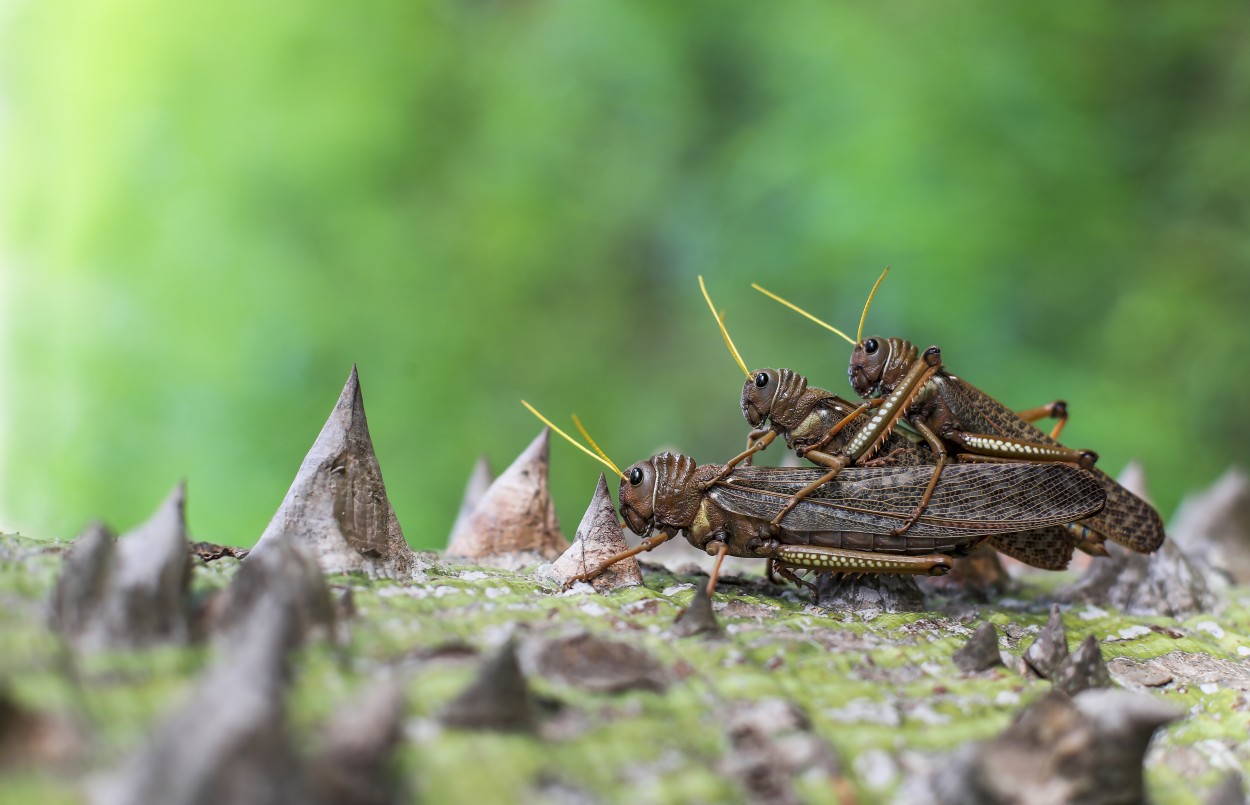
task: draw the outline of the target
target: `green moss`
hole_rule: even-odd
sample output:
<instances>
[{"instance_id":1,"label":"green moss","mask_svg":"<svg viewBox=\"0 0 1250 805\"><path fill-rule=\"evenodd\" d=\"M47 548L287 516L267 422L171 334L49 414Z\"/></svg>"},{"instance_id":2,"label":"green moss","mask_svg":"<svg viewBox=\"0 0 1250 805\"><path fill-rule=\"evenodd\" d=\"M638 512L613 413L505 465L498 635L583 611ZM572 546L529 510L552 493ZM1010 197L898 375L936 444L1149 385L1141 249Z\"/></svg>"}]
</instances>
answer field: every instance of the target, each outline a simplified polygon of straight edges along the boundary
<instances>
[{"instance_id":1,"label":"green moss","mask_svg":"<svg viewBox=\"0 0 1250 805\"><path fill-rule=\"evenodd\" d=\"M723 719L736 702L782 696L805 710L817 735L832 745L864 802L878 801L892 792L868 790L855 776L853 761L864 750L940 752L997 734L1028 703L1051 687L1001 667L975 676L958 673L950 658L981 620L1026 632L1008 649L1018 655L1046 621L1045 592L1030 582L1021 595L1039 603L1026 613L985 605L975 621L959 624L929 612L869 617L825 612L806 603L724 585L714 600L727 633L719 639L675 639L667 632L675 615L693 597L689 579L666 573L649 574L646 585L604 595L560 594L523 573L450 565L424 582L371 581L360 577L333 577L332 585L351 589L359 615L344 626L342 644L306 646L294 661L299 670L287 701L292 731L305 747L333 712L384 673L400 677L409 696L410 728L398 761L411 790L427 801L512 801L560 789L585 791L606 802L742 801L743 791L722 769L729 746ZM82 773L107 769L144 741L152 725L180 700L214 653L212 647L166 648L78 657L74 663L42 625L42 602L51 590L60 559L25 539L0 537L0 599L13 604L0 609L0 672L23 707L82 719L91 733ZM671 670L672 684L665 693L594 694L539 679L531 680L538 695L559 703L562 713L543 738L440 729L435 715L472 680L478 660L472 655L429 660L432 649L460 643L481 654L511 632L542 633L578 628L643 647ZM1108 658L1149 659L1180 650L1238 661L1237 646L1249 645L1250 607L1235 594L1220 615L1176 620L1092 613L1079 605L1064 615L1071 647L1092 633ZM1245 692L1175 684L1149 693L1191 714L1159 737L1164 751L1183 747L1240 746L1250 728ZM77 780L27 774L0 778L0 801L75 801ZM1152 793L1158 802L1193 802L1215 774L1191 781L1163 763L1148 769ZM204 592L227 585L239 563L225 560L196 570L195 589ZM832 801L827 780L795 781L809 801ZM82 683L71 682L71 666Z\"/></svg>"},{"instance_id":2,"label":"green moss","mask_svg":"<svg viewBox=\"0 0 1250 805\"><path fill-rule=\"evenodd\" d=\"M21 770L0 776L0 805L29 805L34 802L43 805L81 805L87 800L74 786L67 785L63 778L49 773Z\"/></svg>"}]
</instances>

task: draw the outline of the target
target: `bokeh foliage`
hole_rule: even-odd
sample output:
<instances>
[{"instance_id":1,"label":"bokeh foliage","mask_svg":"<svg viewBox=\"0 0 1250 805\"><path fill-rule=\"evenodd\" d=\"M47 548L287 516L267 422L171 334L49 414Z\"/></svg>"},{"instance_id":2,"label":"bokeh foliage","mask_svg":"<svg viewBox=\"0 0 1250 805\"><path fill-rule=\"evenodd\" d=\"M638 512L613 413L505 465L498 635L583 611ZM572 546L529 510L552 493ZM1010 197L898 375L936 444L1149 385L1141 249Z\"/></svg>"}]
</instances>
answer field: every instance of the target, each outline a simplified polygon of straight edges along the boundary
<instances>
[{"instance_id":1,"label":"bokeh foliage","mask_svg":"<svg viewBox=\"0 0 1250 805\"><path fill-rule=\"evenodd\" d=\"M704 273L750 365L789 365L844 395L847 346L749 290L755 279L849 328L879 268L894 266L869 319L869 330L942 345L948 366L1015 407L1067 398L1074 413L1065 440L1097 450L1112 473L1134 456L1144 461L1162 510L1246 454L1250 209L1250 7L1232 1L1140 7L1071 0L1031 7L895 2L874 5L623 2L442 2L165 4L149 0L45 0L11 5L1 18L5 365L3 522L43 536L67 536L94 515L124 527L144 517L181 475L190 479L191 524L201 538L247 544L260 535L355 361L359 364L376 446L396 509L414 545L441 547L471 461L485 451L499 470L538 430L518 397L561 419L576 409L620 464L669 445L715 461L737 452L746 429L737 405L741 375L725 354L694 282ZM565 446L554 447L553 472L561 517L570 533L594 485L596 467Z\"/></svg>"}]
</instances>

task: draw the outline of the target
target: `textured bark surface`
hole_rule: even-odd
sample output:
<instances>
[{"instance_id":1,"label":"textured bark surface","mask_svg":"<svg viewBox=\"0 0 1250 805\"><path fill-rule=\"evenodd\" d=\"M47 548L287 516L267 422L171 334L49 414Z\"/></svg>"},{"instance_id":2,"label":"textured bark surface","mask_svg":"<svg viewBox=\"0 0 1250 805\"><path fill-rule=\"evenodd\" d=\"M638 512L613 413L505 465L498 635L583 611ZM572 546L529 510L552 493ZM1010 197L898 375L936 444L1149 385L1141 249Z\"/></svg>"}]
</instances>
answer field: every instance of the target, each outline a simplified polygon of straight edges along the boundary
<instances>
[{"instance_id":1,"label":"textured bark surface","mask_svg":"<svg viewBox=\"0 0 1250 805\"><path fill-rule=\"evenodd\" d=\"M185 485L179 483L149 520L115 542L103 525L92 525L66 555L58 585L50 600L49 620L52 626L81 647L89 649L135 648L162 643L184 644L192 640L190 591L191 559L185 524Z\"/></svg>"},{"instance_id":2,"label":"textured bark surface","mask_svg":"<svg viewBox=\"0 0 1250 805\"><path fill-rule=\"evenodd\" d=\"M84 751L83 738L80 728L69 719L24 707L14 700L7 686L0 682L0 774L36 765L59 769L80 761Z\"/></svg>"},{"instance_id":3,"label":"textured bark surface","mask_svg":"<svg viewBox=\"0 0 1250 805\"><path fill-rule=\"evenodd\" d=\"M534 732L538 726L538 714L528 682L520 667L514 642L509 640L481 662L472 681L439 712L439 719L445 726L470 730L492 730L512 732Z\"/></svg>"},{"instance_id":4,"label":"textured bark surface","mask_svg":"<svg viewBox=\"0 0 1250 805\"><path fill-rule=\"evenodd\" d=\"M467 480L456 519L449 534L454 535L466 525L469 518L476 509L487 491L494 480L494 476L490 466L488 457L483 454L476 461Z\"/></svg>"},{"instance_id":5,"label":"textured bark surface","mask_svg":"<svg viewBox=\"0 0 1250 805\"><path fill-rule=\"evenodd\" d=\"M279 805L307 800L306 786L284 722L288 656L295 613L288 607L267 607L258 611L238 640L200 677L191 693L157 729L151 741L134 754L116 774L96 785L91 800L99 805L128 805L159 802L165 805L199 805L212 802Z\"/></svg>"},{"instance_id":6,"label":"textured bark surface","mask_svg":"<svg viewBox=\"0 0 1250 805\"><path fill-rule=\"evenodd\" d=\"M933 779L932 798L917 800L952 805L992 805L1060 803L1075 805L1132 805L1146 801L1142 763L1150 740L1156 730L1181 716L1180 712L1143 695L1122 691L1090 690L1073 697L1054 691L1024 711L1008 729L990 741L965 748Z\"/></svg>"},{"instance_id":7,"label":"textured bark surface","mask_svg":"<svg viewBox=\"0 0 1250 805\"><path fill-rule=\"evenodd\" d=\"M245 561L235 575L213 620L213 629L223 635L232 635L245 627L264 608L290 608L293 619L290 635L297 646L313 634L329 639L334 639L336 628L336 608L317 563L310 553L291 537L283 536L274 541L266 551Z\"/></svg>"},{"instance_id":8,"label":"textured bark surface","mask_svg":"<svg viewBox=\"0 0 1250 805\"><path fill-rule=\"evenodd\" d=\"M591 501L577 529L574 543L566 549L547 571L561 585L577 575L599 567L611 556L629 549L609 492L605 476L601 474ZM637 559L632 557L615 564L589 582L599 593L642 584L642 575Z\"/></svg>"},{"instance_id":9,"label":"textured bark surface","mask_svg":"<svg viewBox=\"0 0 1250 805\"><path fill-rule=\"evenodd\" d=\"M1211 578L1238 584L1250 584L1250 478L1241 467L1232 467L1207 490L1185 498L1176 512L1169 530L1170 536L1195 564L1216 572Z\"/></svg>"},{"instance_id":10,"label":"textured bark surface","mask_svg":"<svg viewBox=\"0 0 1250 805\"><path fill-rule=\"evenodd\" d=\"M446 550L446 556L479 560L503 555L529 554L549 561L558 558L568 547L568 543L561 533L554 506L548 488L549 430L545 428L490 486L473 512L453 534Z\"/></svg>"},{"instance_id":11,"label":"textured bark surface","mask_svg":"<svg viewBox=\"0 0 1250 805\"><path fill-rule=\"evenodd\" d=\"M384 680L345 703L322 728L320 745L308 766L309 787L316 800L327 805L386 805L407 801L394 761L394 752L403 739L403 725L405 713L405 696L401 686L395 680Z\"/></svg>"},{"instance_id":12,"label":"textured bark surface","mask_svg":"<svg viewBox=\"0 0 1250 805\"><path fill-rule=\"evenodd\" d=\"M1091 634L1078 646L1077 650L1062 660L1051 677L1056 689L1073 696L1085 690L1111 687L1112 683L1097 640Z\"/></svg>"},{"instance_id":13,"label":"textured bark surface","mask_svg":"<svg viewBox=\"0 0 1250 805\"><path fill-rule=\"evenodd\" d=\"M645 649L627 642L605 639L587 631L581 631L574 634L527 642L522 654L535 673L551 681L597 693L617 693L633 690L647 690L661 692L669 686L667 670Z\"/></svg>"},{"instance_id":14,"label":"textured bark surface","mask_svg":"<svg viewBox=\"0 0 1250 805\"><path fill-rule=\"evenodd\" d=\"M949 573L942 576L923 576L916 579L921 589L927 593L936 593L983 601L987 601L1004 593L1010 587L1010 578L1001 560L998 552L983 544L974 549L968 556L956 558Z\"/></svg>"},{"instance_id":15,"label":"textured bark surface","mask_svg":"<svg viewBox=\"0 0 1250 805\"><path fill-rule=\"evenodd\" d=\"M952 655L952 660L959 669L966 672L980 672L1003 664L999 647L997 628L991 623L981 624L964 645Z\"/></svg>"},{"instance_id":16,"label":"textured bark surface","mask_svg":"<svg viewBox=\"0 0 1250 805\"><path fill-rule=\"evenodd\" d=\"M1113 543L1106 544L1110 556L1095 560L1076 583L1058 592L1062 600L1116 608L1132 614L1186 617L1209 610L1216 601L1201 572L1187 558L1174 541L1168 540L1154 553L1146 555L1132 552Z\"/></svg>"},{"instance_id":17,"label":"textured bark surface","mask_svg":"<svg viewBox=\"0 0 1250 805\"><path fill-rule=\"evenodd\" d=\"M270 550L283 535L290 534L309 550L325 573L362 573L371 577L413 578L425 569L407 544L388 497L370 436L357 371L354 367L330 416L301 465L294 482L252 552L252 557Z\"/></svg>"},{"instance_id":18,"label":"textured bark surface","mask_svg":"<svg viewBox=\"0 0 1250 805\"><path fill-rule=\"evenodd\" d=\"M852 788L843 776L841 767L834 749L813 730L811 721L801 709L792 702L776 697L738 703L724 713L724 726L731 748L721 765L722 773L739 781L749 802L784 804L805 802L796 785L796 779L805 778L825 785L843 801Z\"/></svg>"},{"instance_id":19,"label":"textured bark surface","mask_svg":"<svg viewBox=\"0 0 1250 805\"><path fill-rule=\"evenodd\" d=\"M231 637L199 646L85 653L51 640L42 617L67 546L0 535L0 684L22 728L8 741L0 715L0 801L69 801L99 778L139 768L129 796L175 802L188 791L248 801L234 781L256 792L295 791L307 802L342 801L558 801L620 803L644 801L932 802L933 774L1005 732L1016 717L1068 683L1067 672L1105 655L1112 681L1186 713L1182 722L1159 732L1143 763L1150 802L1202 805L1230 766L1250 764L1250 589L1220 591L1219 610L1184 618L1139 616L1079 603L1059 614L1076 650L1047 681L1025 671L1021 656L1046 628L1057 578L1040 572L1016 578L1011 596L980 605L938 597L921 613L850 612L818 606L809 591L770 583L760 575L725 574L707 606L724 628L719 639L680 638L677 613L695 608L707 575L646 566L643 585L597 594L582 586L564 593L526 572L441 563L423 579L332 578L334 600L350 596L356 615L338 622L338 641L311 639L291 653L299 627L298 597L261 594ZM1124 743L1124 735L1086 722L1087 715L1035 731L1026 758L1044 771L1014 773L1010 753L996 755L973 775L1005 773L1034 802L1083 790L1086 772L1103 791L1133 791L1133 761L1106 754ZM250 564L230 557L194 565L192 598L225 607L231 586L264 591L258 575L237 583ZM261 695L268 672L242 652L256 624L282 611L290 628L271 630L273 655L291 659L279 691ZM959 673L953 658L978 630L998 633L997 650L1007 664L975 673ZM50 745L30 725L75 724L82 737L67 762L29 747ZM402 688L409 709L400 716L370 697L390 683ZM386 759L390 719L402 720L401 740ZM521 656L503 654L511 635Z\"/></svg>"},{"instance_id":20,"label":"textured bark surface","mask_svg":"<svg viewBox=\"0 0 1250 805\"><path fill-rule=\"evenodd\" d=\"M820 574L816 581L816 599L821 606L837 611L900 613L924 611L925 606L923 593L912 575L842 575Z\"/></svg>"},{"instance_id":21,"label":"textured bark surface","mask_svg":"<svg viewBox=\"0 0 1250 805\"><path fill-rule=\"evenodd\" d=\"M111 576L115 551L115 537L105 524L95 521L73 543L65 556L61 573L49 604L49 624L55 631L74 640L83 634L92 620L97 616L108 587Z\"/></svg>"},{"instance_id":22,"label":"textured bark surface","mask_svg":"<svg viewBox=\"0 0 1250 805\"><path fill-rule=\"evenodd\" d=\"M690 604L678 614L671 629L672 633L678 637L691 637L696 635L717 636L722 634L723 630L713 611L711 598L709 597L707 583L702 582L695 584L695 593Z\"/></svg>"},{"instance_id":23,"label":"textured bark surface","mask_svg":"<svg viewBox=\"0 0 1250 805\"><path fill-rule=\"evenodd\" d=\"M1040 677L1050 679L1063 661L1069 656L1066 632L1058 605L1053 605L1047 623L1038 636L1025 650L1022 656L1025 663Z\"/></svg>"}]
</instances>

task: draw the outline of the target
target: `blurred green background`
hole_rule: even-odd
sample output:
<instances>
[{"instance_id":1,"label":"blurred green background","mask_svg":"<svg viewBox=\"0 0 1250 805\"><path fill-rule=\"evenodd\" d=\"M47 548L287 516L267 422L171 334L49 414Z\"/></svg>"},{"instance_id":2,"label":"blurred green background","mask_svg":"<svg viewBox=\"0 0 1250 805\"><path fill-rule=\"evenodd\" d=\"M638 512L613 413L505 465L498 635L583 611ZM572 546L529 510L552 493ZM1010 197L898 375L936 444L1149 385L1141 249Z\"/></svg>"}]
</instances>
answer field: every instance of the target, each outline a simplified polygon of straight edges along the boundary
<instances>
[{"instance_id":1,"label":"blurred green background","mask_svg":"<svg viewBox=\"0 0 1250 805\"><path fill-rule=\"evenodd\" d=\"M179 477L189 478L191 527L199 538L248 545L261 533L357 361L376 447L399 519L415 546L442 547L472 461L485 452L498 472L539 430L519 397L562 421L574 410L621 465L669 445L715 461L739 451L747 428L737 404L742 375L727 356L694 281L703 273L749 365L787 365L847 397L847 345L750 290L756 280L850 330L881 267L894 266L870 313L868 331L942 345L948 367L1016 408L1065 397L1074 413L1064 441L1097 450L1114 474L1133 456L1142 460L1163 513L1246 454L1250 340L1250 7L1242 2L1131 5L1080 0L994 7L970 3L797 4L519 1L171 4L154 0L43 0L0 6L0 215L4 351L2 524L39 536L70 536L93 516L126 528L146 517ZM563 444L553 446L553 476L561 520L570 536L593 488L599 467Z\"/></svg>"}]
</instances>

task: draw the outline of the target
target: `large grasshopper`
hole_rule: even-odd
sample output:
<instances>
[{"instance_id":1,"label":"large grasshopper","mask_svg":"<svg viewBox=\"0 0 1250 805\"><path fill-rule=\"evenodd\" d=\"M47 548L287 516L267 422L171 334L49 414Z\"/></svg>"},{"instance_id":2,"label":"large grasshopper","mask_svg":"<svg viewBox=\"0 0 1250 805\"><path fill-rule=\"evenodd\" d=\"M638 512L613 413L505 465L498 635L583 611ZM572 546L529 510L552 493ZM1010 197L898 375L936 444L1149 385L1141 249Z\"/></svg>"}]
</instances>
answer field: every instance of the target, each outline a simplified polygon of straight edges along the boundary
<instances>
[{"instance_id":1,"label":"large grasshopper","mask_svg":"<svg viewBox=\"0 0 1250 805\"><path fill-rule=\"evenodd\" d=\"M654 548L681 533L696 548L718 557L708 589L714 588L721 561L728 555L771 560L784 577L801 584L794 571L944 575L951 567L952 557L962 555L990 536L1044 528L1085 518L1097 512L1105 501L1101 487L1091 475L1069 465L975 464L953 466L935 490L928 508L906 535L894 535L897 524L909 518L912 500L927 485L930 467L850 467L833 483L821 485L793 508L783 528L770 522L787 500L822 474L818 469L739 467L726 474L724 465L700 465L682 454L662 453L620 470L607 457L582 446L526 403L526 407L556 432L620 476L619 512L631 531L645 538L639 546L612 556L604 564L573 579L589 581L615 562Z\"/></svg>"},{"instance_id":2,"label":"large grasshopper","mask_svg":"<svg viewBox=\"0 0 1250 805\"><path fill-rule=\"evenodd\" d=\"M1066 404L1058 402L1018 414L976 387L940 367L907 396L897 415L923 434L933 434L969 460L990 461L1068 462L1090 469L1104 486L1108 504L1098 516L1073 527L1083 543L1093 545L1107 537L1137 552L1152 552L1162 544L1165 535L1161 518L1151 506L1093 467L1097 454L1065 447L1056 439L1067 417ZM847 371L854 390L870 405L882 395L893 395L905 388L925 359L913 344L901 338L861 337L867 305L855 340L757 285L752 286L838 334L854 346ZM1031 423L1047 415L1060 418L1056 427L1049 436ZM883 272L872 292L885 276Z\"/></svg>"}]
</instances>

